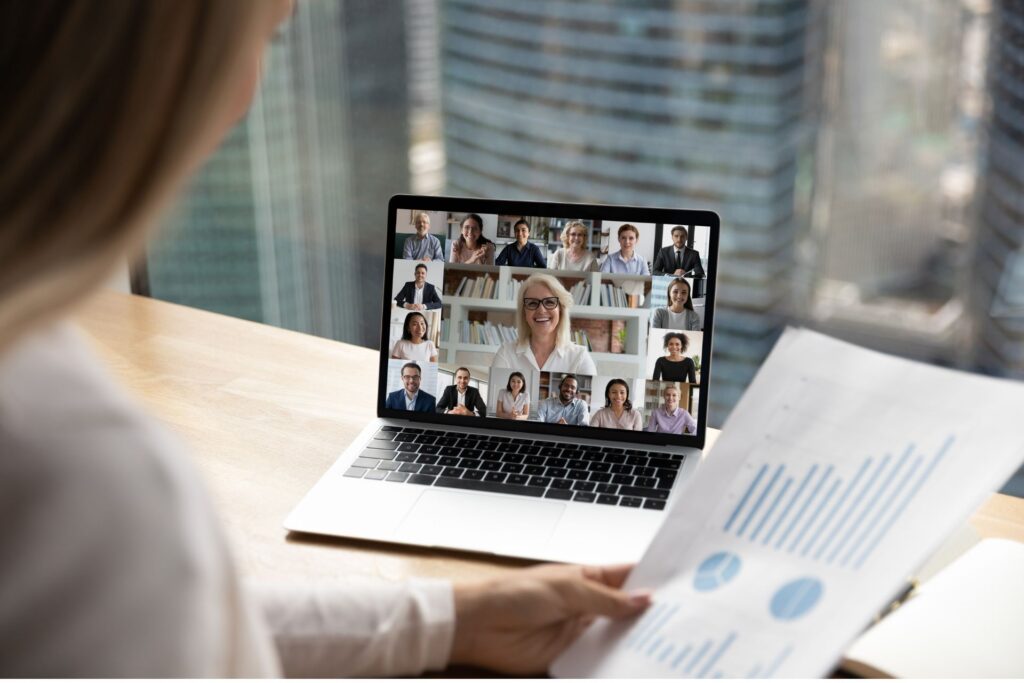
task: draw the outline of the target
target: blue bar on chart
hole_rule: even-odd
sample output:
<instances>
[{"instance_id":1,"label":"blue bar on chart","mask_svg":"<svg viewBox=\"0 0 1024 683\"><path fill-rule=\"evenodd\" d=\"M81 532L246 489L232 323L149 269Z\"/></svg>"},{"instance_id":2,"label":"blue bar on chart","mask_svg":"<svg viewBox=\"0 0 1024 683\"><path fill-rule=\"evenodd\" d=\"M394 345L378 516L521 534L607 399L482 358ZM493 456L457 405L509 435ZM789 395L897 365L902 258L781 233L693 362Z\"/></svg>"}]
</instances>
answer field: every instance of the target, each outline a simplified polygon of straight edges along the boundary
<instances>
[{"instance_id":1,"label":"blue bar on chart","mask_svg":"<svg viewBox=\"0 0 1024 683\"><path fill-rule=\"evenodd\" d=\"M803 503L797 515L788 526L775 545L775 549L780 549L800 522L801 522L820 492L835 468L829 465L818 482L810 495ZM798 535L789 549L790 553L795 546L800 536ZM810 521L810 519L799 533L802 535Z\"/></svg>"},{"instance_id":2,"label":"blue bar on chart","mask_svg":"<svg viewBox=\"0 0 1024 683\"><path fill-rule=\"evenodd\" d=\"M770 542L776 532L781 527L782 523L788 516L795 503L800 497L802 493L818 469L818 465L814 464L810 469L774 524L764 539L762 543L766 545Z\"/></svg>"}]
</instances>

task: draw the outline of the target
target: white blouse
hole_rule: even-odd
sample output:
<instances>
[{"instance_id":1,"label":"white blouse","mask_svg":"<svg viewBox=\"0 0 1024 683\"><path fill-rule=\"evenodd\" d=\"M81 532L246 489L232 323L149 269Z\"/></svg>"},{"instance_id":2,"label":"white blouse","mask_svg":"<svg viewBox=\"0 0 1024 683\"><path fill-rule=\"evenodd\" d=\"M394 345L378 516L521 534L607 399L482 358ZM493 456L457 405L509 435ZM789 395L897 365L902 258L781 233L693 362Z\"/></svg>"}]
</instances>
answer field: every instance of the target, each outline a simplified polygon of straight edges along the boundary
<instances>
[{"instance_id":1,"label":"white blouse","mask_svg":"<svg viewBox=\"0 0 1024 683\"><path fill-rule=\"evenodd\" d=\"M530 402L529 397L526 391L521 391L513 400L512 393L507 389L500 389L498 395L497 404L503 412L518 415L522 414L524 409L528 407Z\"/></svg>"},{"instance_id":2,"label":"white blouse","mask_svg":"<svg viewBox=\"0 0 1024 683\"><path fill-rule=\"evenodd\" d=\"M438 349L431 340L425 340L418 344L416 344L409 340L399 339L395 343L392 349L391 357L406 360L425 362L431 362L431 359L438 357Z\"/></svg>"},{"instance_id":3,"label":"white blouse","mask_svg":"<svg viewBox=\"0 0 1024 683\"><path fill-rule=\"evenodd\" d=\"M558 372L591 375L596 374L596 366L588 351L584 346L572 343L557 348L550 354L543 367L539 367L535 356L527 342L521 346L518 341L507 341L500 346L492 363L493 368L510 368L525 373L536 371Z\"/></svg>"},{"instance_id":4,"label":"white blouse","mask_svg":"<svg viewBox=\"0 0 1024 683\"><path fill-rule=\"evenodd\" d=\"M114 385L75 333L65 325L55 325L22 339L0 356L0 497L5 509L5 528L0 545L0 677L144 677L148 678L300 676L398 676L445 667L455 631L451 585L440 581L356 586L345 580L310 584L301 580L242 585L216 515L182 445Z\"/></svg>"}]
</instances>

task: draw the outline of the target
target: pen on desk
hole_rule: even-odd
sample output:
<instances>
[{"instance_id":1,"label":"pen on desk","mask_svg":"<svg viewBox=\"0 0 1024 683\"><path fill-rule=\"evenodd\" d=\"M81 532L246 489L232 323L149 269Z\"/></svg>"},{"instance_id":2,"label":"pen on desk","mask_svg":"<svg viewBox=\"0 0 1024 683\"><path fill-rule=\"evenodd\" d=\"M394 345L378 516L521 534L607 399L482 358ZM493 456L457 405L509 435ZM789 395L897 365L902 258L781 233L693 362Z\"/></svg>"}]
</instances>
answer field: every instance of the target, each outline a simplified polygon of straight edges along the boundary
<instances>
[{"instance_id":1,"label":"pen on desk","mask_svg":"<svg viewBox=\"0 0 1024 683\"><path fill-rule=\"evenodd\" d=\"M872 620L872 625L876 624L889 614L899 608L906 600L910 598L919 585L918 579L911 577L903 587Z\"/></svg>"}]
</instances>

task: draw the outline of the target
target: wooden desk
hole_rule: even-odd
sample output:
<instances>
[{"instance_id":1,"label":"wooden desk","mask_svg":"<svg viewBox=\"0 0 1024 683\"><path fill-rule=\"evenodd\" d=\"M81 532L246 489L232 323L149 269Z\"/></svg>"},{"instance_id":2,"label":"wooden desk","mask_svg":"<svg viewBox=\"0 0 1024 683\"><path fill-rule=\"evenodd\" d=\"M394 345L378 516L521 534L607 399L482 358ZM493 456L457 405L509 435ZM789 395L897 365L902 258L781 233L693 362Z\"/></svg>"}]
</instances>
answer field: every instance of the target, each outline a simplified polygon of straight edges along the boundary
<instances>
[{"instance_id":1,"label":"wooden desk","mask_svg":"<svg viewBox=\"0 0 1024 683\"><path fill-rule=\"evenodd\" d=\"M189 444L231 536L243 574L263 578L357 575L396 579L414 575L456 578L479 577L525 563L364 542L303 537L289 538L281 525L286 515L374 415L378 357L375 351L145 298L102 291L76 317L101 355L124 385ZM1024 541L1024 500L994 494L971 520L983 536L1000 536Z\"/></svg>"}]
</instances>

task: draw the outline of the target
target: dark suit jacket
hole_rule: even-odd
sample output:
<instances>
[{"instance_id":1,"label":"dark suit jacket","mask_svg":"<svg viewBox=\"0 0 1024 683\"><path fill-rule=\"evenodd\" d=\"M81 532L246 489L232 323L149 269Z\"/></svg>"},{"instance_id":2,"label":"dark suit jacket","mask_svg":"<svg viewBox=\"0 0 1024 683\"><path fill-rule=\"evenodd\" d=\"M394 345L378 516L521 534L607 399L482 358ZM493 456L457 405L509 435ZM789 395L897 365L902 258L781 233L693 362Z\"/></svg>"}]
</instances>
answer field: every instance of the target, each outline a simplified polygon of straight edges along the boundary
<instances>
[{"instance_id":1,"label":"dark suit jacket","mask_svg":"<svg viewBox=\"0 0 1024 683\"><path fill-rule=\"evenodd\" d=\"M413 409L414 412L433 412L435 409L435 397L421 389L417 395L416 402ZM391 409L405 411L406 407L405 389L400 389L388 394L386 401L386 408Z\"/></svg>"},{"instance_id":2,"label":"dark suit jacket","mask_svg":"<svg viewBox=\"0 0 1024 683\"><path fill-rule=\"evenodd\" d=\"M478 390L474 387L468 386L466 390L466 407L476 412L479 417L486 417L486 406ZM446 387L440 400L438 401L436 409L438 413L443 413L447 410L453 408L458 405L457 387L453 385Z\"/></svg>"},{"instance_id":3,"label":"dark suit jacket","mask_svg":"<svg viewBox=\"0 0 1024 683\"><path fill-rule=\"evenodd\" d=\"M436 309L442 307L442 301L438 295L435 287L429 283L424 283L423 299L423 303L426 309ZM415 282L406 282L403 287L395 298L395 302L401 307L408 303L413 303L415 298Z\"/></svg>"},{"instance_id":4,"label":"dark suit jacket","mask_svg":"<svg viewBox=\"0 0 1024 683\"><path fill-rule=\"evenodd\" d=\"M653 274L658 275L673 274L680 266L688 276L689 275L695 278L704 278L705 274L698 251L685 246L682 251L682 266L676 265L675 247L671 245L658 250L653 265Z\"/></svg>"}]
</instances>

